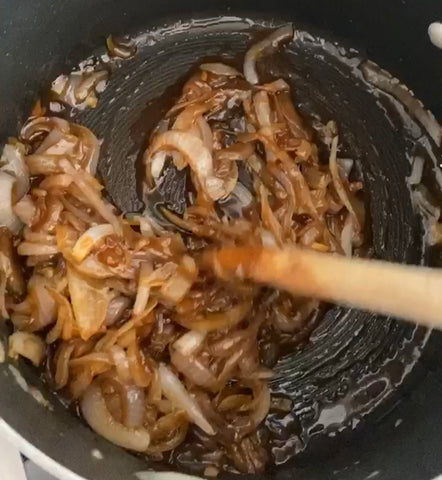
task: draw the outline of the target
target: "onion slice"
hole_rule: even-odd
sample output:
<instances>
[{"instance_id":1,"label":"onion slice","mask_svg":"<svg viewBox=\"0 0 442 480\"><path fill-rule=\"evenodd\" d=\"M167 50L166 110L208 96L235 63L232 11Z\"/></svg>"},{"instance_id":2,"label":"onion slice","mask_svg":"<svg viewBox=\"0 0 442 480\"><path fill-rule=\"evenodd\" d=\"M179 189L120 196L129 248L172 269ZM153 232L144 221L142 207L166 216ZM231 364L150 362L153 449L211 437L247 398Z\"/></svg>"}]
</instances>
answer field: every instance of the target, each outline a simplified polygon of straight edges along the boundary
<instances>
[{"instance_id":1,"label":"onion slice","mask_svg":"<svg viewBox=\"0 0 442 480\"><path fill-rule=\"evenodd\" d=\"M185 411L191 421L209 435L215 435L215 430L205 417L201 409L196 401L187 391L177 376L164 364L160 364L158 371L162 390L164 395L173 403L175 407Z\"/></svg>"},{"instance_id":2,"label":"onion slice","mask_svg":"<svg viewBox=\"0 0 442 480\"><path fill-rule=\"evenodd\" d=\"M46 346L43 340L37 335L27 332L18 331L9 336L9 346L8 355L12 358L18 358L19 355L28 359L36 366L40 365L45 355L45 348Z\"/></svg>"},{"instance_id":3,"label":"onion slice","mask_svg":"<svg viewBox=\"0 0 442 480\"><path fill-rule=\"evenodd\" d=\"M119 446L139 452L145 452L150 443L150 434L145 428L130 428L116 421L112 416L108 409L100 387L97 383L92 383L85 392L80 403L82 415L91 428L97 433L109 441Z\"/></svg>"},{"instance_id":4,"label":"onion slice","mask_svg":"<svg viewBox=\"0 0 442 480\"><path fill-rule=\"evenodd\" d=\"M201 139L191 133L180 131L167 131L155 137L150 148L148 155L148 162L156 152L163 150L168 150L173 149L178 151L183 154L187 162L196 175L205 193L213 200L217 200L225 195L222 180L215 177L214 172L212 156Z\"/></svg>"},{"instance_id":5,"label":"onion slice","mask_svg":"<svg viewBox=\"0 0 442 480\"><path fill-rule=\"evenodd\" d=\"M87 279L78 273L73 267L68 265L67 270L68 285L71 301L76 323L81 337L86 340L99 331L105 321L108 308L108 287L97 285L94 281Z\"/></svg>"},{"instance_id":6,"label":"onion slice","mask_svg":"<svg viewBox=\"0 0 442 480\"><path fill-rule=\"evenodd\" d=\"M259 389L258 393L253 403L253 409L251 413L251 417L255 425L258 426L266 417L270 409L271 400L271 396L270 391L266 384L263 384Z\"/></svg>"},{"instance_id":7,"label":"onion slice","mask_svg":"<svg viewBox=\"0 0 442 480\"><path fill-rule=\"evenodd\" d=\"M228 76L233 77L242 76L242 74L235 68L228 65L221 63L217 62L215 63L205 63L201 64L199 68L204 71L207 71L214 74L222 76Z\"/></svg>"},{"instance_id":8,"label":"onion slice","mask_svg":"<svg viewBox=\"0 0 442 480\"><path fill-rule=\"evenodd\" d=\"M358 229L360 228L357 215L349 198L339 173L337 158L338 137L334 136L332 140L330 156L329 161L329 167L333 182L333 184L340 199L345 206L349 212L354 218Z\"/></svg>"},{"instance_id":9,"label":"onion slice","mask_svg":"<svg viewBox=\"0 0 442 480\"><path fill-rule=\"evenodd\" d=\"M206 337L206 333L194 330L190 330L179 338L173 345L175 349L184 355L191 355L195 353L200 347L204 341Z\"/></svg>"},{"instance_id":10,"label":"onion slice","mask_svg":"<svg viewBox=\"0 0 442 480\"><path fill-rule=\"evenodd\" d=\"M18 217L15 214L12 207L12 193L15 182L15 178L6 172L0 171L0 225L8 228L12 233L16 234L20 231L22 224Z\"/></svg>"},{"instance_id":11,"label":"onion slice","mask_svg":"<svg viewBox=\"0 0 442 480\"><path fill-rule=\"evenodd\" d=\"M84 172L76 170L68 160L62 159L59 163L63 170L72 177L74 182L82 192L88 200L91 206L106 220L114 227L116 234L120 235L122 232L122 228L119 220L109 205L105 204L103 200L97 192L89 184L84 176Z\"/></svg>"},{"instance_id":12,"label":"onion slice","mask_svg":"<svg viewBox=\"0 0 442 480\"><path fill-rule=\"evenodd\" d=\"M79 262L82 262L97 245L107 236L111 235L115 233L114 228L111 224L100 224L92 227L82 234L75 244L72 253L74 259Z\"/></svg>"},{"instance_id":13,"label":"onion slice","mask_svg":"<svg viewBox=\"0 0 442 480\"><path fill-rule=\"evenodd\" d=\"M24 153L25 149L23 144L17 143L16 145L8 144L5 145L3 151L0 161L1 165L2 165L1 170L15 177L16 181L14 188L15 196L15 200L20 200L28 191L30 186L29 171L24 159Z\"/></svg>"},{"instance_id":14,"label":"onion slice","mask_svg":"<svg viewBox=\"0 0 442 480\"><path fill-rule=\"evenodd\" d=\"M256 68L256 62L258 58L264 54L266 50L277 47L277 45L283 41L293 38L294 30L292 25L288 24L279 28L273 32L263 40L253 45L247 52L245 56L244 67L244 75L247 81L253 85L258 84L259 80Z\"/></svg>"}]
</instances>

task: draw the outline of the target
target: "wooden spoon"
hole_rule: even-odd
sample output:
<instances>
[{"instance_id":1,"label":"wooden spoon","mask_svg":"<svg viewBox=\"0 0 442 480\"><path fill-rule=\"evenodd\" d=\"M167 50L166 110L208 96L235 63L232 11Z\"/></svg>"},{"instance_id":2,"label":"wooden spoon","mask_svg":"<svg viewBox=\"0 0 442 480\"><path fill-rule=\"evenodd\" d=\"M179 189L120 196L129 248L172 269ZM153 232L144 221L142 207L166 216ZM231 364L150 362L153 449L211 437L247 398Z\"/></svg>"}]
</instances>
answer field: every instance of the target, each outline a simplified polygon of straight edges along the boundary
<instances>
[{"instance_id":1,"label":"wooden spoon","mask_svg":"<svg viewBox=\"0 0 442 480\"><path fill-rule=\"evenodd\" d=\"M217 275L225 279L249 279L285 290L295 295L316 298L407 319L426 326L442 328L442 270L423 267L402 265L381 261L350 258L298 248L289 248L281 250L256 247L258 248L226 248L206 252L204 259L214 270Z\"/></svg>"}]
</instances>

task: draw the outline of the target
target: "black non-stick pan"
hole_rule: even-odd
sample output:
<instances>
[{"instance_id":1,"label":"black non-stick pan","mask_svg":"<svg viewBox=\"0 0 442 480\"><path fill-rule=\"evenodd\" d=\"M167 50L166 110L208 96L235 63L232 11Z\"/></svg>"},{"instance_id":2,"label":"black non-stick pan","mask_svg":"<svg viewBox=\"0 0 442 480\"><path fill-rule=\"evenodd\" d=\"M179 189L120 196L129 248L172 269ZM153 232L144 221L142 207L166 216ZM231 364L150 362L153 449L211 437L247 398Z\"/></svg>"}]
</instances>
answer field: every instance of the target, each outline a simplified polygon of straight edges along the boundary
<instances>
[{"instance_id":1,"label":"black non-stick pan","mask_svg":"<svg viewBox=\"0 0 442 480\"><path fill-rule=\"evenodd\" d=\"M283 77L291 85L296 106L313 129L333 118L338 124L345 157L354 159L364 183L370 215L369 232L373 245L370 256L397 262L442 266L441 250L429 244L427 232L442 202L441 127L427 109L442 118L442 51L431 44L427 35L428 24L442 19L441 0L355 0L231 1L77 0L0 0L0 141L16 134L36 98L46 93L50 82L88 57L100 58L104 53L107 34L129 34L138 40L137 57L112 67L109 85L100 97L97 108L75 113L75 120L91 128L103 142L99 171L111 199L124 213L144 210L139 180L139 160L151 129L170 105L189 72L203 60L225 58L238 63L249 45L271 27L292 21L296 29L295 39L259 65L261 76ZM288 395L294 400L294 410L284 417L270 416L266 424L274 437L273 466L257 478L298 479L429 479L442 472L442 414L442 335L394 319L340 307L329 308L304 349L292 353L279 360L271 390ZM150 471L167 472L173 468L124 451L99 438L52 394L29 366L0 364L0 427L25 453L63 479L112 480L158 478ZM198 473L191 459L184 459L179 470L185 473ZM288 426L278 438L281 423ZM234 474L222 474L219 478L233 478Z\"/></svg>"}]
</instances>

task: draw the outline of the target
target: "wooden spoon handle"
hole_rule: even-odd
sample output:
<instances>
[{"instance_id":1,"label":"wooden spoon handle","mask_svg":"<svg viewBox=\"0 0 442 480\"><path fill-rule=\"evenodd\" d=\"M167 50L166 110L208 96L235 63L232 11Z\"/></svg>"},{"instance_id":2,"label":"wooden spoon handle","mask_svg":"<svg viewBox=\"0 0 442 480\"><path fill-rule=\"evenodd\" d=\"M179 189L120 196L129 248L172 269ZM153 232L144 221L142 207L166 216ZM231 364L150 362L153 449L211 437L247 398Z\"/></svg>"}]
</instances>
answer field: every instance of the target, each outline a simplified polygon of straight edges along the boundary
<instances>
[{"instance_id":1,"label":"wooden spoon handle","mask_svg":"<svg viewBox=\"0 0 442 480\"><path fill-rule=\"evenodd\" d=\"M225 278L239 277L251 279L259 283L268 284L287 291L295 295L311 297L407 319L423 325L442 328L442 270L396 264L376 260L352 259L340 256L315 252L311 250L295 248L281 250L261 248L228 248L208 253L206 258L212 265L218 275Z\"/></svg>"}]
</instances>

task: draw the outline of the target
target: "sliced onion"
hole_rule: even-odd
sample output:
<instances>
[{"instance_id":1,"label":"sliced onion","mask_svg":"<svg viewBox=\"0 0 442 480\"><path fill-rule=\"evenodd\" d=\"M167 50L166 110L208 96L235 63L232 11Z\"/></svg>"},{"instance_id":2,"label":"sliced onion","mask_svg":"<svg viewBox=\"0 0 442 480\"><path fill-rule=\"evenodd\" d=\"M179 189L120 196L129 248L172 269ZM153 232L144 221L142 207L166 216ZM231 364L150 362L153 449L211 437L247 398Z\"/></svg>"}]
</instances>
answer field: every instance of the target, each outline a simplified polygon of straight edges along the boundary
<instances>
[{"instance_id":1,"label":"sliced onion","mask_svg":"<svg viewBox=\"0 0 442 480\"><path fill-rule=\"evenodd\" d=\"M267 92L262 90L255 94L253 99L254 103L255 112L258 122L261 127L266 127L270 126L272 122L271 119L271 110L270 106L269 99Z\"/></svg>"},{"instance_id":2,"label":"sliced onion","mask_svg":"<svg viewBox=\"0 0 442 480\"><path fill-rule=\"evenodd\" d=\"M19 355L30 360L35 366L39 366L42 362L45 355L46 347L44 341L37 335L31 333L18 331L9 336L9 348L8 353L9 357L17 359Z\"/></svg>"},{"instance_id":3,"label":"sliced onion","mask_svg":"<svg viewBox=\"0 0 442 480\"><path fill-rule=\"evenodd\" d=\"M262 384L259 388L258 394L255 399L253 403L253 409L250 415L255 425L258 426L266 417L270 409L271 399L270 391L266 384Z\"/></svg>"},{"instance_id":4,"label":"sliced onion","mask_svg":"<svg viewBox=\"0 0 442 480\"><path fill-rule=\"evenodd\" d=\"M290 95L289 91L283 91L275 96L275 102L276 108L282 120L285 120L294 138L300 138L309 139L310 136L307 132L303 125L303 122L300 116L296 111L293 105Z\"/></svg>"},{"instance_id":5,"label":"sliced onion","mask_svg":"<svg viewBox=\"0 0 442 480\"><path fill-rule=\"evenodd\" d=\"M0 225L8 228L12 233L17 234L20 230L22 226L22 223L13 211L12 204L12 194L15 181L15 178L8 173L0 171Z\"/></svg>"},{"instance_id":6,"label":"sliced onion","mask_svg":"<svg viewBox=\"0 0 442 480\"><path fill-rule=\"evenodd\" d=\"M243 302L231 308L225 312L215 313L208 313L205 315L198 316L194 319L182 319L178 318L175 320L190 328L202 332L208 332L230 328L240 323L247 315L250 312L251 306L250 302Z\"/></svg>"},{"instance_id":7,"label":"sliced onion","mask_svg":"<svg viewBox=\"0 0 442 480\"><path fill-rule=\"evenodd\" d=\"M38 243L28 242L21 242L17 249L18 254L23 256L54 255L59 253L58 247L55 245L51 245Z\"/></svg>"},{"instance_id":8,"label":"sliced onion","mask_svg":"<svg viewBox=\"0 0 442 480\"><path fill-rule=\"evenodd\" d=\"M215 431L203 414L197 402L187 391L176 375L164 364L160 364L158 371L162 390L164 395L173 403L175 407L185 411L191 421L209 435L214 435Z\"/></svg>"},{"instance_id":9,"label":"sliced onion","mask_svg":"<svg viewBox=\"0 0 442 480\"><path fill-rule=\"evenodd\" d=\"M199 68L204 71L207 71L214 74L224 76L229 76L233 77L242 76L240 72L233 67L222 63L217 62L215 63L205 63L201 64Z\"/></svg>"},{"instance_id":10,"label":"sliced onion","mask_svg":"<svg viewBox=\"0 0 442 480\"><path fill-rule=\"evenodd\" d=\"M96 173L100 150L100 142L90 129L78 124L71 124L70 128L71 128L72 133L76 135L79 139L81 143L81 147L83 155L81 162L81 167L85 169L89 174L94 176Z\"/></svg>"},{"instance_id":11,"label":"sliced onion","mask_svg":"<svg viewBox=\"0 0 442 480\"><path fill-rule=\"evenodd\" d=\"M128 382L131 380L131 376L130 372L129 363L126 353L124 349L118 345L113 345L109 350L109 354L114 364L119 378L124 382Z\"/></svg>"},{"instance_id":12,"label":"sliced onion","mask_svg":"<svg viewBox=\"0 0 442 480\"><path fill-rule=\"evenodd\" d=\"M60 158L56 156L52 155L41 155L33 154L26 157L26 161L29 171L30 175L49 175L58 173L62 173L62 169L60 166Z\"/></svg>"},{"instance_id":13,"label":"sliced onion","mask_svg":"<svg viewBox=\"0 0 442 480\"><path fill-rule=\"evenodd\" d=\"M270 231L275 239L277 243L280 248L283 244L283 229L272 210L268 201L268 191L262 184L259 189L260 194L261 208L261 214L262 220L264 227Z\"/></svg>"},{"instance_id":14,"label":"sliced onion","mask_svg":"<svg viewBox=\"0 0 442 480\"><path fill-rule=\"evenodd\" d=\"M294 30L292 25L288 24L279 28L271 33L271 34L261 41L253 45L246 53L243 69L244 69L244 75L247 81L253 85L258 84L259 80L256 68L256 62L265 52L267 50L271 48L275 48L283 41L293 38Z\"/></svg>"},{"instance_id":15,"label":"sliced onion","mask_svg":"<svg viewBox=\"0 0 442 480\"><path fill-rule=\"evenodd\" d=\"M14 190L16 200L20 200L28 191L30 186L29 175L29 171L24 159L24 145L19 143L13 145L7 143L4 147L0 162L2 166L0 170L10 174L16 179Z\"/></svg>"},{"instance_id":16,"label":"sliced onion","mask_svg":"<svg viewBox=\"0 0 442 480\"><path fill-rule=\"evenodd\" d=\"M163 298L169 303L176 304L180 302L185 296L189 291L192 286L194 279L195 275L191 275L182 268L180 267L170 278L165 281L161 287L160 292Z\"/></svg>"},{"instance_id":17,"label":"sliced onion","mask_svg":"<svg viewBox=\"0 0 442 480\"><path fill-rule=\"evenodd\" d=\"M75 183L88 200L91 206L106 220L113 226L116 233L120 235L122 232L122 228L119 220L114 213L112 208L109 205L105 204L103 200L100 196L89 184L81 171L77 171L67 159L60 160L60 165L66 173L70 175Z\"/></svg>"},{"instance_id":18,"label":"sliced onion","mask_svg":"<svg viewBox=\"0 0 442 480\"><path fill-rule=\"evenodd\" d=\"M159 151L153 155L150 161L150 168L152 177L155 181L159 179L163 170L167 156L169 155L169 152L165 151Z\"/></svg>"},{"instance_id":19,"label":"sliced onion","mask_svg":"<svg viewBox=\"0 0 442 480\"><path fill-rule=\"evenodd\" d=\"M215 154L216 160L223 161L235 161L246 160L253 155L255 149L252 143L242 143L238 142L224 149L218 150Z\"/></svg>"},{"instance_id":20,"label":"sliced onion","mask_svg":"<svg viewBox=\"0 0 442 480\"><path fill-rule=\"evenodd\" d=\"M44 232L33 232L29 227L25 227L23 231L23 237L26 241L30 242L39 243L45 243L51 245L55 244L55 238L54 236Z\"/></svg>"},{"instance_id":21,"label":"sliced onion","mask_svg":"<svg viewBox=\"0 0 442 480\"><path fill-rule=\"evenodd\" d=\"M197 118L196 123L199 129L201 139L206 148L212 153L213 147L213 136L212 131L206 119L201 115Z\"/></svg>"},{"instance_id":22,"label":"sliced onion","mask_svg":"<svg viewBox=\"0 0 442 480\"><path fill-rule=\"evenodd\" d=\"M72 267L68 265L67 270L68 286L73 310L77 327L81 337L86 340L99 331L105 321L108 308L108 287L99 285L95 285L93 281L87 279L81 275Z\"/></svg>"},{"instance_id":23,"label":"sliced onion","mask_svg":"<svg viewBox=\"0 0 442 480\"><path fill-rule=\"evenodd\" d=\"M136 54L137 48L135 41L129 38L125 37L117 37L109 35L106 40L108 51L110 56L115 57L122 59L127 59L132 58Z\"/></svg>"},{"instance_id":24,"label":"sliced onion","mask_svg":"<svg viewBox=\"0 0 442 480\"><path fill-rule=\"evenodd\" d=\"M69 380L69 362L75 348L75 344L72 342L63 342L57 351L56 367L55 376L55 384L58 389L62 388L66 386Z\"/></svg>"},{"instance_id":25,"label":"sliced onion","mask_svg":"<svg viewBox=\"0 0 442 480\"><path fill-rule=\"evenodd\" d=\"M37 212L36 206L29 195L25 195L14 205L13 210L15 214L20 220L22 222L27 225L30 225Z\"/></svg>"},{"instance_id":26,"label":"sliced onion","mask_svg":"<svg viewBox=\"0 0 442 480\"><path fill-rule=\"evenodd\" d=\"M33 307L34 307L32 313L36 320L36 324L31 326L36 330L42 329L55 321L57 310L56 302L47 290L46 286L48 282L44 277L34 274L29 283L29 291Z\"/></svg>"},{"instance_id":27,"label":"sliced onion","mask_svg":"<svg viewBox=\"0 0 442 480\"><path fill-rule=\"evenodd\" d=\"M48 291L56 302L58 306L57 321L55 325L48 333L46 337L46 342L50 344L61 338L64 340L68 340L72 337L74 324L74 318L71 305L68 299L52 288L47 288Z\"/></svg>"},{"instance_id":28,"label":"sliced onion","mask_svg":"<svg viewBox=\"0 0 442 480\"><path fill-rule=\"evenodd\" d=\"M128 449L140 452L145 452L150 443L150 434L145 428L130 428L116 421L112 416L107 407L99 385L93 382L86 391L83 396L80 403L82 415L91 428L100 435L109 441L115 444Z\"/></svg>"},{"instance_id":29,"label":"sliced onion","mask_svg":"<svg viewBox=\"0 0 442 480\"><path fill-rule=\"evenodd\" d=\"M413 163L410 175L408 178L408 183L411 185L417 185L421 183L421 181L423 173L424 164L425 162L423 157L417 156L416 156L413 162Z\"/></svg>"},{"instance_id":30,"label":"sliced onion","mask_svg":"<svg viewBox=\"0 0 442 480\"><path fill-rule=\"evenodd\" d=\"M337 157L338 137L334 136L332 142L329 163L330 172L332 176L333 184L340 199L347 209L354 217L357 222L357 217L342 181L339 172L338 168Z\"/></svg>"},{"instance_id":31,"label":"sliced onion","mask_svg":"<svg viewBox=\"0 0 442 480\"><path fill-rule=\"evenodd\" d=\"M345 221L343 228L341 232L341 239L340 243L345 255L348 257L352 256L353 245L354 225L354 217L350 214L348 214Z\"/></svg>"},{"instance_id":32,"label":"sliced onion","mask_svg":"<svg viewBox=\"0 0 442 480\"><path fill-rule=\"evenodd\" d=\"M61 118L57 117L37 117L25 123L21 130L20 135L22 139L29 142L33 141L36 137L42 134L50 132L55 129L59 130L64 133L68 134L70 130L70 126L69 122Z\"/></svg>"},{"instance_id":33,"label":"sliced onion","mask_svg":"<svg viewBox=\"0 0 442 480\"><path fill-rule=\"evenodd\" d=\"M217 200L225 195L222 181L214 176L213 161L210 152L204 145L201 139L196 136L186 132L178 131L167 131L155 137L150 148L150 156L161 150L175 149L183 154L191 168L195 173L202 187L207 195L213 200Z\"/></svg>"},{"instance_id":34,"label":"sliced onion","mask_svg":"<svg viewBox=\"0 0 442 480\"><path fill-rule=\"evenodd\" d=\"M52 130L46 137L40 146L35 150L35 154L44 156L44 155L67 156L71 155L78 142L77 138L73 135L67 135L62 133L58 130Z\"/></svg>"},{"instance_id":35,"label":"sliced onion","mask_svg":"<svg viewBox=\"0 0 442 480\"><path fill-rule=\"evenodd\" d=\"M348 180L348 176L349 176L354 164L354 160L353 159L343 158L337 158L337 163L339 166L342 172Z\"/></svg>"},{"instance_id":36,"label":"sliced onion","mask_svg":"<svg viewBox=\"0 0 442 480\"><path fill-rule=\"evenodd\" d=\"M94 90L100 82L107 82L109 75L106 70L100 70L96 71L82 75L78 86L74 89L74 93L76 101L80 103L86 101L89 96L95 94Z\"/></svg>"},{"instance_id":37,"label":"sliced onion","mask_svg":"<svg viewBox=\"0 0 442 480\"><path fill-rule=\"evenodd\" d=\"M200 332L195 330L191 330L186 333L179 338L173 345L174 348L183 355L191 355L195 353L200 347L204 341L206 337L206 332Z\"/></svg>"},{"instance_id":38,"label":"sliced onion","mask_svg":"<svg viewBox=\"0 0 442 480\"><path fill-rule=\"evenodd\" d=\"M138 315L142 313L145 309L148 301L150 293L150 281L152 273L153 268L151 262L143 262L140 267L137 293L133 310L134 315Z\"/></svg>"},{"instance_id":39,"label":"sliced onion","mask_svg":"<svg viewBox=\"0 0 442 480\"><path fill-rule=\"evenodd\" d=\"M105 321L105 325L109 327L118 322L125 312L131 305L131 301L128 297L120 295L116 297L109 302L108 309L106 315Z\"/></svg>"},{"instance_id":40,"label":"sliced onion","mask_svg":"<svg viewBox=\"0 0 442 480\"><path fill-rule=\"evenodd\" d=\"M201 360L191 355L184 355L178 351L173 351L171 354L171 362L179 372L183 374L188 380L194 384L209 389L215 387L217 380L215 376L209 368L205 366Z\"/></svg>"},{"instance_id":41,"label":"sliced onion","mask_svg":"<svg viewBox=\"0 0 442 480\"><path fill-rule=\"evenodd\" d=\"M7 276L9 272L7 267L8 261L4 254L0 252L0 314L3 319L10 319L9 314L6 307L6 300Z\"/></svg>"},{"instance_id":42,"label":"sliced onion","mask_svg":"<svg viewBox=\"0 0 442 480\"><path fill-rule=\"evenodd\" d=\"M57 189L64 190L68 188L73 181L72 177L66 174L55 174L46 177L40 184L39 187L44 190Z\"/></svg>"},{"instance_id":43,"label":"sliced onion","mask_svg":"<svg viewBox=\"0 0 442 480\"><path fill-rule=\"evenodd\" d=\"M145 413L145 394L143 388L132 385L124 385L121 394L123 406L123 422L126 427L133 428L142 427Z\"/></svg>"},{"instance_id":44,"label":"sliced onion","mask_svg":"<svg viewBox=\"0 0 442 480\"><path fill-rule=\"evenodd\" d=\"M78 262L82 262L86 256L88 256L90 252L102 242L104 238L115 233L114 228L111 224L101 224L90 228L82 234L75 244L72 253L74 259Z\"/></svg>"},{"instance_id":45,"label":"sliced onion","mask_svg":"<svg viewBox=\"0 0 442 480\"><path fill-rule=\"evenodd\" d=\"M257 88L265 90L269 92L275 93L283 91L289 91L290 87L288 83L284 80L281 78L276 80L258 87L255 88Z\"/></svg>"}]
</instances>

